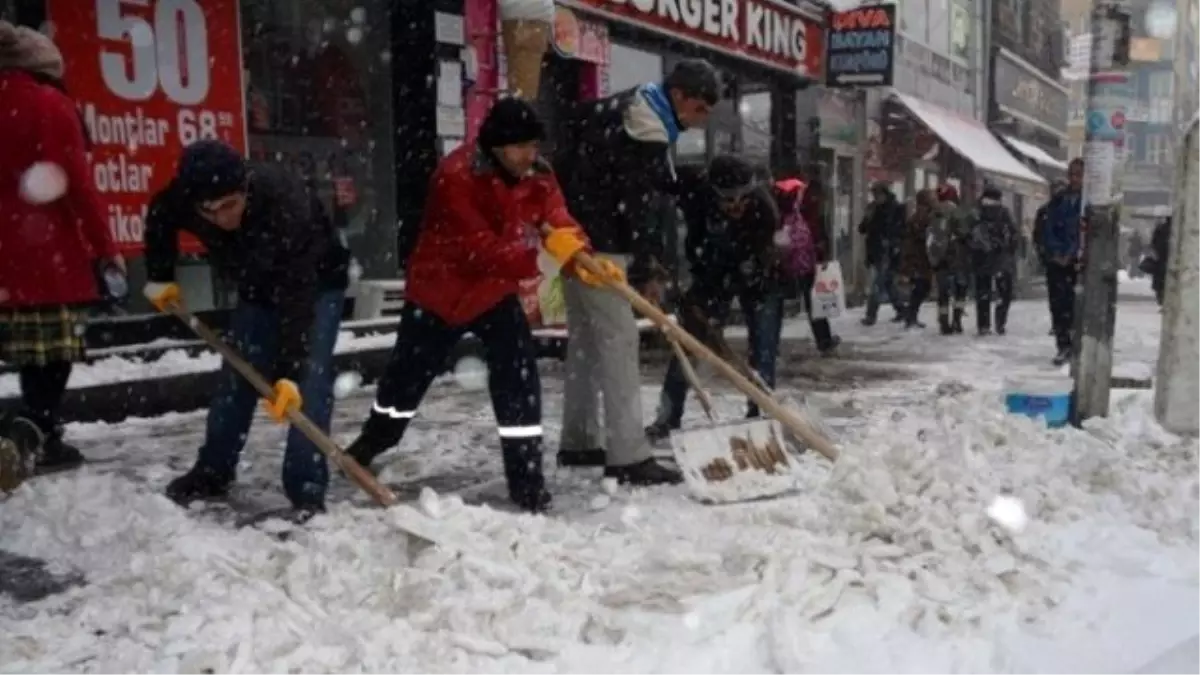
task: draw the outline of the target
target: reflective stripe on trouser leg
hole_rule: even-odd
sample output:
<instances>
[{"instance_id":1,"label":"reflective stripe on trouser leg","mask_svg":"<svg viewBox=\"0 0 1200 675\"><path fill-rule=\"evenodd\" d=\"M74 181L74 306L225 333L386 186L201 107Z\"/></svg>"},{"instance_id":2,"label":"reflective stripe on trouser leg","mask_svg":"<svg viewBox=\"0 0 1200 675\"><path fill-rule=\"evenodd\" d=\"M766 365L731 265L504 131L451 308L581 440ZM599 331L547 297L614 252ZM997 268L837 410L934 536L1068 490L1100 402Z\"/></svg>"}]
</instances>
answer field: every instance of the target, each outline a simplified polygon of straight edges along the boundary
<instances>
[{"instance_id":1,"label":"reflective stripe on trouser leg","mask_svg":"<svg viewBox=\"0 0 1200 675\"><path fill-rule=\"evenodd\" d=\"M498 431L501 439L520 439L541 438L543 434L543 429L541 425L525 425L523 426L499 426Z\"/></svg>"},{"instance_id":2,"label":"reflective stripe on trouser leg","mask_svg":"<svg viewBox=\"0 0 1200 675\"><path fill-rule=\"evenodd\" d=\"M381 405L378 401L372 404L372 412L376 414L382 415L394 420L412 420L415 416L417 410L400 410L395 407Z\"/></svg>"}]
</instances>

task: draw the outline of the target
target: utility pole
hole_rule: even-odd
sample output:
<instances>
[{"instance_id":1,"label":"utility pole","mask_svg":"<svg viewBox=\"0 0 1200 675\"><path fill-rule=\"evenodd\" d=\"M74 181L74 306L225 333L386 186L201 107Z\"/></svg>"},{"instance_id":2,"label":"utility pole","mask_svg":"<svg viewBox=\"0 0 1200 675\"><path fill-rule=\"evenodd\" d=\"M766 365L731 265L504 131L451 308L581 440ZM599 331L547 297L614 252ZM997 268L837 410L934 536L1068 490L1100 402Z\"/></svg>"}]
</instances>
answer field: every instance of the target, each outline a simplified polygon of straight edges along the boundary
<instances>
[{"instance_id":1,"label":"utility pole","mask_svg":"<svg viewBox=\"0 0 1200 675\"><path fill-rule=\"evenodd\" d=\"M1080 234L1083 251L1082 293L1077 295L1072 370L1074 385L1072 423L1078 425L1088 418L1107 416L1109 410L1117 295L1119 194L1118 168L1124 141L1125 112L1116 95L1127 76L1131 16L1118 5L1108 2L1097 2L1093 9L1091 25L1092 37L1086 119L1085 166L1083 196L1085 230Z\"/></svg>"}]
</instances>

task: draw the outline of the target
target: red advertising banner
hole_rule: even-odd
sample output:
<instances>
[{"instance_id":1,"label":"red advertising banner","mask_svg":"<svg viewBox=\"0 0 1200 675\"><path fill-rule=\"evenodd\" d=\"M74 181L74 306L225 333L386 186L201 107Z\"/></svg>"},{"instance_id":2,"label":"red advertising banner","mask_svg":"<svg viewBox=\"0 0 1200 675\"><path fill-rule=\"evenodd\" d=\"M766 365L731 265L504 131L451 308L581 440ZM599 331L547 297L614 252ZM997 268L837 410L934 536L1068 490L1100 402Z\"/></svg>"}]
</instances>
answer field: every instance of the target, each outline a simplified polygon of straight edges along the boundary
<instances>
[{"instance_id":1,"label":"red advertising banner","mask_svg":"<svg viewBox=\"0 0 1200 675\"><path fill-rule=\"evenodd\" d=\"M94 180L107 210L105 214L116 241L126 256L142 253L146 209L151 196L170 181L182 149L196 140L218 138L245 153L246 147L239 26L238 0L48 0L47 9L55 40L65 58L67 87L79 106L93 145L91 160ZM201 251L198 241L186 236L181 242L184 251Z\"/></svg>"},{"instance_id":2,"label":"red advertising banner","mask_svg":"<svg viewBox=\"0 0 1200 675\"><path fill-rule=\"evenodd\" d=\"M671 38L686 40L702 46L815 80L823 79L824 28L823 18L780 0L711 0L688 2L669 0L559 0L565 5L651 30Z\"/></svg>"}]
</instances>

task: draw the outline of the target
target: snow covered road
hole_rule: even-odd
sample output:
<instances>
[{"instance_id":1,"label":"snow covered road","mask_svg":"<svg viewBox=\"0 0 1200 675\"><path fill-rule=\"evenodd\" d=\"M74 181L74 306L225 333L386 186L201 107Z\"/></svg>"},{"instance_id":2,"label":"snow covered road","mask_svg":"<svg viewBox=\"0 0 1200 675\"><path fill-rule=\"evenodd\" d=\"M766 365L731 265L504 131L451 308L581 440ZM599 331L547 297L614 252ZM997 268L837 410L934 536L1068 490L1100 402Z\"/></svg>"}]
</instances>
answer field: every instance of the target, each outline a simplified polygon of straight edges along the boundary
<instances>
[{"instance_id":1,"label":"snow covered road","mask_svg":"<svg viewBox=\"0 0 1200 675\"><path fill-rule=\"evenodd\" d=\"M32 481L0 506L0 548L86 575L87 584L30 604L0 598L0 671L242 671L744 672L1130 672L1200 633L1197 443L1165 434L1152 420L1149 392L1120 392L1111 417L1080 430L1046 430L1035 421L1005 415L1000 395L1006 378L1051 372L1044 302L1018 303L1008 338L940 338L885 325L863 330L849 316L837 326L848 342L845 359L809 364L829 385L808 398L835 430L845 456L834 469L814 458L803 496L720 508L697 505L680 488L608 493L595 471L554 471L555 513L542 519L466 504L448 493L501 475L486 394L462 391L451 379L436 384L402 449L387 456L389 482L439 489L419 502L462 547L461 554L412 547L389 523L391 514L370 508L339 478L330 512L283 542L253 528L238 530L184 513L158 495L169 476L189 465L203 431L203 413L71 428L89 456L113 459L73 474ZM1118 316L1118 367L1148 369L1156 354L1158 315L1154 303L1123 303ZM241 476L245 495L254 500L276 499L282 430L260 422L252 432ZM1002 493L1022 499L1032 521L1016 534L988 521L987 506ZM339 403L335 431L344 442L354 434L370 403L369 390ZM562 378L549 366L545 378L549 451L556 440ZM837 375L885 358L902 374L839 383ZM721 389L718 406L727 417L741 416L741 397ZM657 396L659 373L647 373L642 400L649 413Z\"/></svg>"}]
</instances>

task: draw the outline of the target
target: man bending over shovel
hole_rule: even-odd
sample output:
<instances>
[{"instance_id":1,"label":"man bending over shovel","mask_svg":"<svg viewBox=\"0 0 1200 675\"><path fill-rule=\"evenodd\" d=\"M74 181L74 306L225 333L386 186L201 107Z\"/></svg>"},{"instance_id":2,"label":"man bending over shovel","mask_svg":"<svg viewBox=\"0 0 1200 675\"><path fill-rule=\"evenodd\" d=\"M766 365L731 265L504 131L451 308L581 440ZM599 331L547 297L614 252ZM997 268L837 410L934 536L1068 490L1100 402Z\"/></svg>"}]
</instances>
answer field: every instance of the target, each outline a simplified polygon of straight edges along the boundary
<instances>
[{"instance_id":1,"label":"man bending over shovel","mask_svg":"<svg viewBox=\"0 0 1200 675\"><path fill-rule=\"evenodd\" d=\"M779 265L775 237L781 220L769 184L757 180L753 166L738 157L724 155L713 158L705 176L682 172L680 202L687 224L687 253L691 264L692 284L680 302L681 326L720 354L725 346L721 334L734 298L738 299L748 329L750 364L768 386L774 386L776 361L782 326L783 301L779 285ZM646 429L647 438L654 444L666 439L672 430L679 430L689 385L682 364L674 357L668 366L656 421ZM749 402L747 418L760 417L758 406Z\"/></svg>"},{"instance_id":2,"label":"man bending over shovel","mask_svg":"<svg viewBox=\"0 0 1200 675\"><path fill-rule=\"evenodd\" d=\"M542 471L541 390L531 329L518 297L519 282L538 276L537 260L540 243L573 277L590 286L605 286L607 282L570 263L576 253L589 250L588 240L569 213L552 170L537 154L544 128L530 104L514 97L498 100L482 124L476 144L462 146L443 159L432 177L427 205L409 267L406 303L402 309L396 342L370 414L358 438L346 452L366 468L378 456L399 443L433 379L443 371L453 346L468 331L485 344L489 388L497 424L510 498L520 508L535 512L546 510L550 502ZM624 274L614 263L599 263L609 281L624 281Z\"/></svg>"},{"instance_id":3,"label":"man bending over shovel","mask_svg":"<svg viewBox=\"0 0 1200 675\"><path fill-rule=\"evenodd\" d=\"M204 243L210 263L237 285L239 300L231 316L227 339L248 363L275 382L273 400L267 402L267 412L280 423L292 407L300 410L327 433L332 412L333 355L347 283L349 252L316 198L296 178L273 166L245 162L235 149L216 141L199 141L185 150L173 182L151 200L145 233L147 276L144 294L160 311L169 311L182 297L174 278L179 232L188 232ZM208 414L205 439L193 468L167 485L166 496L180 504L225 496L235 478L240 452L246 440L258 395L228 362L223 364ZM290 429L283 465L283 486L300 522L323 510L329 471L324 454L302 432Z\"/></svg>"}]
</instances>

